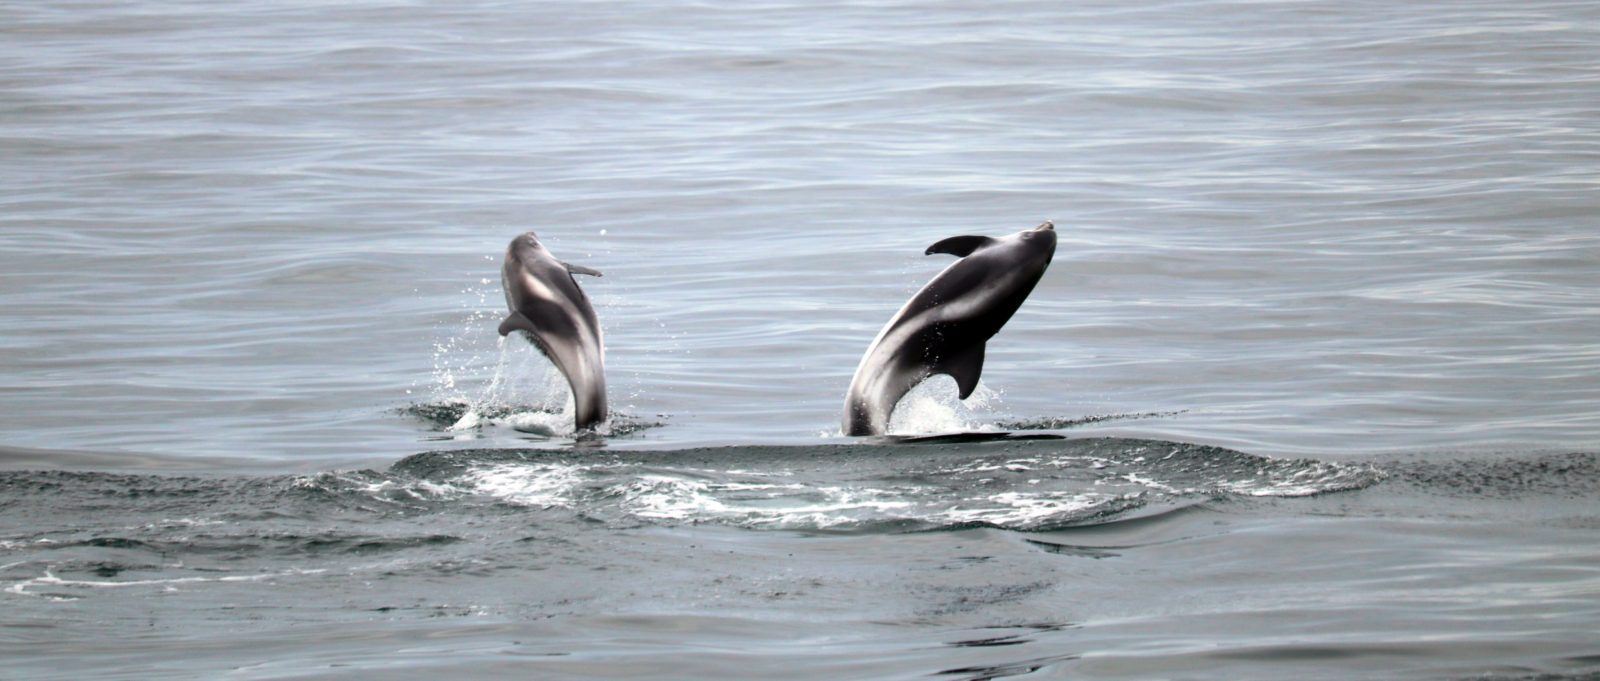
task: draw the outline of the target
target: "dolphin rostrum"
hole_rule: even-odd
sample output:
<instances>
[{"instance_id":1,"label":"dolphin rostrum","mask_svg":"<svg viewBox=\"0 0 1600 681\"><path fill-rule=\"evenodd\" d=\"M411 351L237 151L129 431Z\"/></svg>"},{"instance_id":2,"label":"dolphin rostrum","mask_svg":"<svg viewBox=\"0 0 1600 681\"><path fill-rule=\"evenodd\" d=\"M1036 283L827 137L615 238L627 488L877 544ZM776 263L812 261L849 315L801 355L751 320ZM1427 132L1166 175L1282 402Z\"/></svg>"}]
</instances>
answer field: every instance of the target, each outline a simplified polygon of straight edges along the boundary
<instances>
[{"instance_id":1,"label":"dolphin rostrum","mask_svg":"<svg viewBox=\"0 0 1600 681\"><path fill-rule=\"evenodd\" d=\"M604 349L600 326L592 305L575 280L573 274L601 276L599 271L562 262L541 244L532 231L513 238L508 248L502 270L502 284L510 313L497 330L502 337L519 330L545 355L566 378L575 400L575 429L589 429L605 421L608 415L604 369Z\"/></svg>"},{"instance_id":2,"label":"dolphin rostrum","mask_svg":"<svg viewBox=\"0 0 1600 681\"><path fill-rule=\"evenodd\" d=\"M931 375L947 374L956 380L961 400L970 396L980 379L987 341L1001 329L1031 292L1052 260L1057 240L1053 224L1047 221L1035 228L998 238L982 236L953 236L931 245L924 254L946 253L960 257L915 294L881 330L862 358L847 393L842 426L844 435L884 435L895 406L906 393Z\"/></svg>"}]
</instances>

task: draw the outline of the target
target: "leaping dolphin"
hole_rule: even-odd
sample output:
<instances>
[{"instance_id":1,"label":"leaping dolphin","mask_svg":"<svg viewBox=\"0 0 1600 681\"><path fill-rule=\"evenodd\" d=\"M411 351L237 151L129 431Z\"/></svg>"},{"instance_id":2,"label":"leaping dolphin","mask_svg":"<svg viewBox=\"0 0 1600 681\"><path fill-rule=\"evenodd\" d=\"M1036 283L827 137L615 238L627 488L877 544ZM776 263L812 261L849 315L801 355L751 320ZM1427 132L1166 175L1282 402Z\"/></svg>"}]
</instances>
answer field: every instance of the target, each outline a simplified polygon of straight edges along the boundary
<instances>
[{"instance_id":1,"label":"leaping dolphin","mask_svg":"<svg viewBox=\"0 0 1600 681\"><path fill-rule=\"evenodd\" d=\"M604 347L599 324L592 305L572 275L582 274L600 277L601 273L595 270L562 262L540 243L532 231L514 238L508 247L502 270L502 284L510 313L497 330L502 337L519 330L559 369L568 382L575 399L575 429L589 429L605 421L608 415L604 369Z\"/></svg>"},{"instance_id":2,"label":"leaping dolphin","mask_svg":"<svg viewBox=\"0 0 1600 681\"><path fill-rule=\"evenodd\" d=\"M1035 228L999 238L980 236L953 236L931 245L924 254L947 253L960 257L916 293L882 329L864 354L847 393L842 426L845 435L884 435L895 406L908 391L933 374L947 374L956 380L961 400L970 396L980 379L987 341L1003 327L1031 292L1051 262L1057 241L1053 223L1048 221Z\"/></svg>"}]
</instances>

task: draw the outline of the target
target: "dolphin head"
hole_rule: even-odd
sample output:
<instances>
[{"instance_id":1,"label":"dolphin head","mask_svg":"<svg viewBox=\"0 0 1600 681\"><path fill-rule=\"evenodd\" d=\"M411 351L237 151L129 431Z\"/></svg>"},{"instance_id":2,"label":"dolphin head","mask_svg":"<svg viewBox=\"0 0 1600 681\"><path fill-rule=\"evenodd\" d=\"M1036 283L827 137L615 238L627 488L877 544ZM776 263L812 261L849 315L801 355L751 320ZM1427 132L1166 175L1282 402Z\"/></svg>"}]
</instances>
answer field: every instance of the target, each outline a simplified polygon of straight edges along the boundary
<instances>
[{"instance_id":1,"label":"dolphin head","mask_svg":"<svg viewBox=\"0 0 1600 681\"><path fill-rule=\"evenodd\" d=\"M541 252L545 251L545 247L541 243L534 232L528 231L512 239L507 249L507 262L524 262L536 257Z\"/></svg>"},{"instance_id":2,"label":"dolphin head","mask_svg":"<svg viewBox=\"0 0 1600 681\"><path fill-rule=\"evenodd\" d=\"M1037 266L1042 267L1048 265L1053 257L1057 242L1057 237L1053 222L1047 220L1036 227L1016 233L1013 237L1024 251L1029 255L1029 259L1037 262Z\"/></svg>"},{"instance_id":3,"label":"dolphin head","mask_svg":"<svg viewBox=\"0 0 1600 681\"><path fill-rule=\"evenodd\" d=\"M535 232L529 231L517 236L512 240L511 244L513 248L519 247L530 248L542 248L542 245L538 239Z\"/></svg>"}]
</instances>

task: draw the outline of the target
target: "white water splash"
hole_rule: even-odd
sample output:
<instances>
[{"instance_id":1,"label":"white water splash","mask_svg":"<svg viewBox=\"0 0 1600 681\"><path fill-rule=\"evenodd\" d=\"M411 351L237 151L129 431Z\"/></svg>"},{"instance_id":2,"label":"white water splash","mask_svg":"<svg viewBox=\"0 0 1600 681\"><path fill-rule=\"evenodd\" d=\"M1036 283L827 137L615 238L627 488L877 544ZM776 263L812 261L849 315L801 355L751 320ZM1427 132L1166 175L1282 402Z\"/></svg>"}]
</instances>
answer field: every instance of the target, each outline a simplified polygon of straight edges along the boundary
<instances>
[{"instance_id":1,"label":"white water splash","mask_svg":"<svg viewBox=\"0 0 1600 681\"><path fill-rule=\"evenodd\" d=\"M463 289L462 293L473 297L476 301L468 305L465 318L461 320L459 329L434 345L432 378L432 391L439 402L468 402L468 398L459 386L484 366L487 356L492 354L490 347L496 340L497 311L490 305L490 295L498 289L498 283L482 278L477 287Z\"/></svg>"},{"instance_id":2,"label":"white water splash","mask_svg":"<svg viewBox=\"0 0 1600 681\"><path fill-rule=\"evenodd\" d=\"M916 505L906 494L886 490L827 485L823 486L737 482L717 482L664 475L644 475L620 487L624 500L623 509L635 517L654 520L712 520L728 522L748 527L785 528L828 528L885 516L893 511L907 509Z\"/></svg>"},{"instance_id":3,"label":"white water splash","mask_svg":"<svg viewBox=\"0 0 1600 681\"><path fill-rule=\"evenodd\" d=\"M1357 486L1364 486L1366 478L1382 478L1384 473L1371 465L1359 464L1338 464L1326 462L1315 462L1297 470L1258 475L1255 479L1237 480L1217 480L1213 484L1216 489L1237 495L1263 497L1295 497L1312 496Z\"/></svg>"},{"instance_id":4,"label":"white water splash","mask_svg":"<svg viewBox=\"0 0 1600 681\"><path fill-rule=\"evenodd\" d=\"M492 496L512 504L549 508L556 507L566 508L574 505L573 493L582 479L584 467L568 464L504 464L466 471L460 482L468 489L476 493Z\"/></svg>"},{"instance_id":5,"label":"white water splash","mask_svg":"<svg viewBox=\"0 0 1600 681\"><path fill-rule=\"evenodd\" d=\"M575 401L564 377L540 351L519 334L500 337L495 330L504 313L493 304L502 296L498 280L483 278L478 285L461 291L474 299L458 329L434 347L432 403L465 407L461 416L444 430L464 439L472 439L486 428L503 428L549 437L568 437L574 434Z\"/></svg>"},{"instance_id":6,"label":"white water splash","mask_svg":"<svg viewBox=\"0 0 1600 681\"><path fill-rule=\"evenodd\" d=\"M974 431L987 432L1000 430L986 419L994 403L999 402L999 393L980 383L966 401L957 399L958 389L953 378L941 375L929 378L912 389L897 405L891 417L887 432L894 435L923 435Z\"/></svg>"},{"instance_id":7,"label":"white water splash","mask_svg":"<svg viewBox=\"0 0 1600 681\"><path fill-rule=\"evenodd\" d=\"M461 417L445 430L460 433L475 432L487 426L507 427L522 432L554 437L571 436L574 432L575 400L564 376L532 345L521 339L508 336L498 339L498 360L489 381L478 393L463 401L468 406Z\"/></svg>"},{"instance_id":8,"label":"white water splash","mask_svg":"<svg viewBox=\"0 0 1600 681\"><path fill-rule=\"evenodd\" d=\"M959 523L980 522L1006 527L1025 527L1047 519L1067 516L1101 506L1117 498L1113 495L1090 493L1066 494L1059 492L1041 493L1019 492L1005 492L982 499L986 506L976 507L956 505L941 513L942 518Z\"/></svg>"}]
</instances>

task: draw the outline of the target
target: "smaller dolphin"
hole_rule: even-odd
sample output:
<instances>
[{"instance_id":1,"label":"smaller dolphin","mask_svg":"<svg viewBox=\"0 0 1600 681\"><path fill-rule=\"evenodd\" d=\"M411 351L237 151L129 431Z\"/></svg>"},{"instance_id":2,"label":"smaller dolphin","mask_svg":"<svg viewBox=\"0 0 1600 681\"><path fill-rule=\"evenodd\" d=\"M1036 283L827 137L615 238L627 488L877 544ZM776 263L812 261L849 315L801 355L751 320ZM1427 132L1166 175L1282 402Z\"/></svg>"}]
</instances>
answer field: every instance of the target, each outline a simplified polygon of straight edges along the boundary
<instances>
[{"instance_id":1,"label":"smaller dolphin","mask_svg":"<svg viewBox=\"0 0 1600 681\"><path fill-rule=\"evenodd\" d=\"M575 429L589 429L605 421L608 415L604 369L604 347L599 324L592 305L572 275L582 274L600 277L601 273L595 270L562 262L541 244L532 231L514 238L508 247L502 270L502 284L510 313L497 329L501 337L520 330L564 375L575 398Z\"/></svg>"},{"instance_id":2,"label":"smaller dolphin","mask_svg":"<svg viewBox=\"0 0 1600 681\"><path fill-rule=\"evenodd\" d=\"M931 375L946 374L956 379L961 400L970 396L979 381L988 340L1000 330L1032 291L1053 258L1057 239L1053 223L1048 221L1035 228L999 238L980 236L953 236L931 245L924 254L947 253L960 257L917 292L879 332L859 364L847 393L842 426L844 435L884 435L895 406L906 393Z\"/></svg>"}]
</instances>

